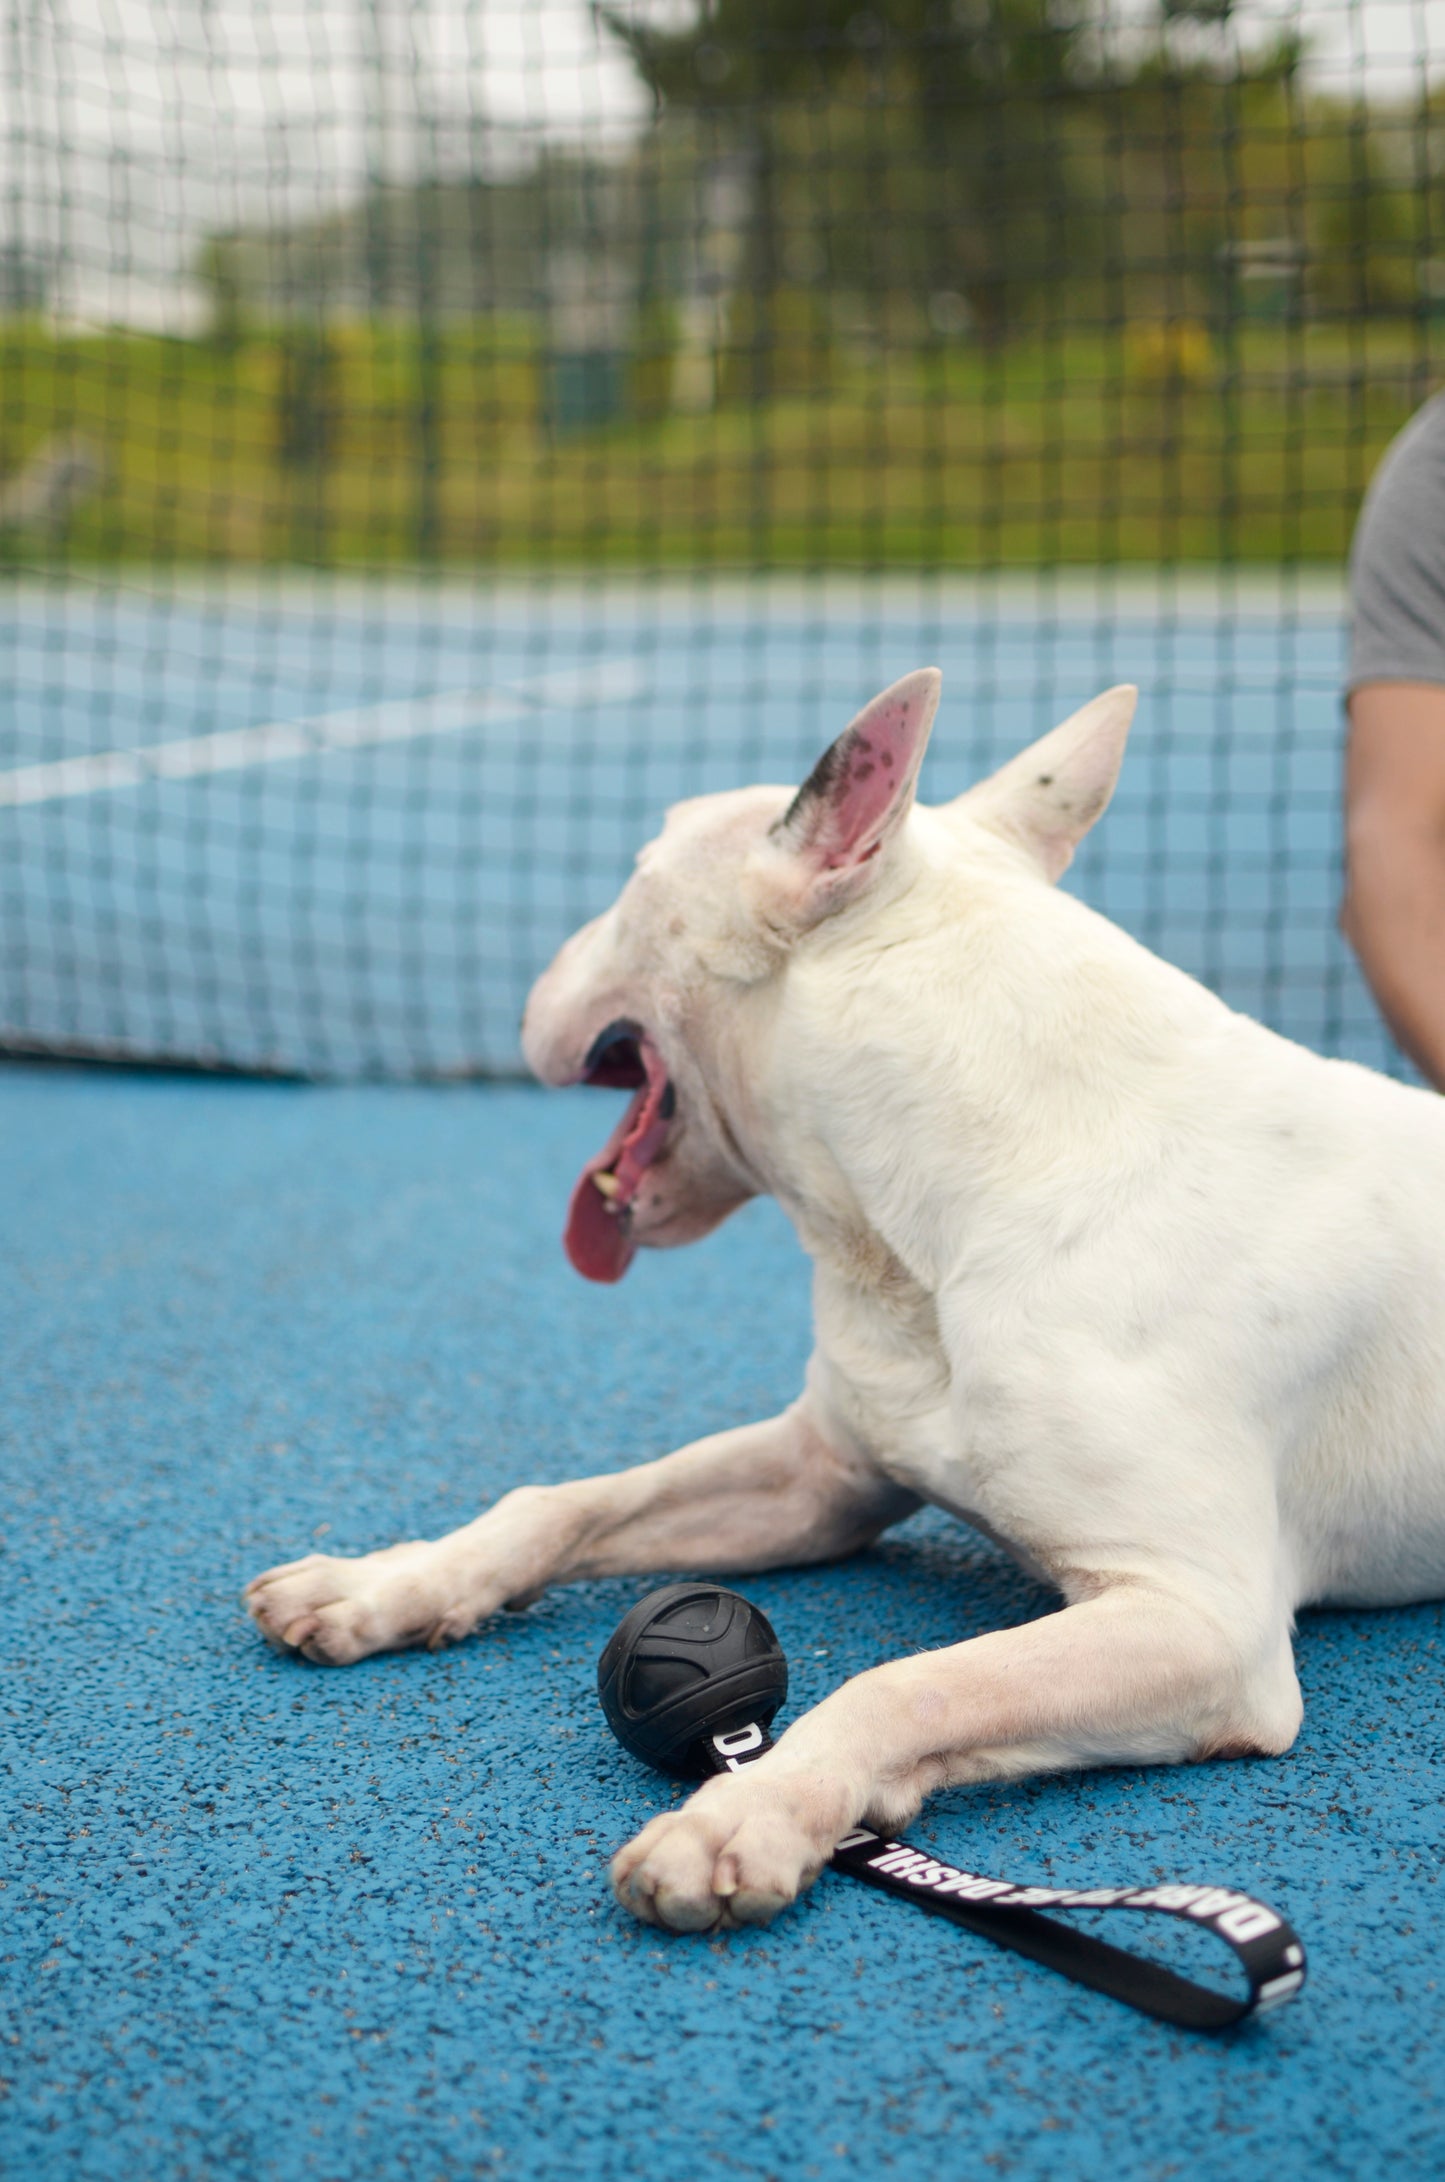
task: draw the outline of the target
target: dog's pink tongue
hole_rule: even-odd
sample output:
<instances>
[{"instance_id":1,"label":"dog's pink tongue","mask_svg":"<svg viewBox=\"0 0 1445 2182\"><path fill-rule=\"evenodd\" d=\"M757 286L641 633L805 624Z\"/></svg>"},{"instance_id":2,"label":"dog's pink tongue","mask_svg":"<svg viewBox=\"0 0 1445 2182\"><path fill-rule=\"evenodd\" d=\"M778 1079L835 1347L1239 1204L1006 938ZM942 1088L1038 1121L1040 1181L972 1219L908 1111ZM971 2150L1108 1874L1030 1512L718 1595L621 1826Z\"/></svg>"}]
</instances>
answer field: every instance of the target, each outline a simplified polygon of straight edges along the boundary
<instances>
[{"instance_id":1,"label":"dog's pink tongue","mask_svg":"<svg viewBox=\"0 0 1445 2182\"><path fill-rule=\"evenodd\" d=\"M596 1187L592 1176L599 1170L590 1164L580 1177L571 1198L564 1235L564 1245L571 1264L583 1276L595 1282L610 1283L620 1280L635 1256L637 1246L630 1235L630 1219L625 1210L614 1210Z\"/></svg>"},{"instance_id":2,"label":"dog's pink tongue","mask_svg":"<svg viewBox=\"0 0 1445 2182\"><path fill-rule=\"evenodd\" d=\"M601 1155L588 1163L572 1193L564 1235L564 1244L572 1266L590 1280L609 1284L620 1280L636 1255L637 1243L632 1239L630 1205L645 1170L661 1148L667 1134L668 1118L661 1111L669 1082L661 1059L644 1041L643 1057L648 1079L632 1100L623 1119ZM614 1178L615 1192L609 1199L597 1187L594 1176L609 1172Z\"/></svg>"}]
</instances>

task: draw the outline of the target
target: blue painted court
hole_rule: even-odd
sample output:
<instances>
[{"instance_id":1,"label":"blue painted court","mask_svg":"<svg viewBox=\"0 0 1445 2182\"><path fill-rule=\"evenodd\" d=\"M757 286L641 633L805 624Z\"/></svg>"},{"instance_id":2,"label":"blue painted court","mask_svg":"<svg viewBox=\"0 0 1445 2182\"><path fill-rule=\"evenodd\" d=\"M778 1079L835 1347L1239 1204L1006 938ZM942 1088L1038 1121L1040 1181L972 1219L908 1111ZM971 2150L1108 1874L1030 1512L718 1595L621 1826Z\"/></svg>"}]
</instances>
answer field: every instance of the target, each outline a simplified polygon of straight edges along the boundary
<instances>
[{"instance_id":1,"label":"blue painted court","mask_svg":"<svg viewBox=\"0 0 1445 2182\"><path fill-rule=\"evenodd\" d=\"M1276 1902L1306 1938L1312 1979L1299 2003L1223 2041L1164 2029L957 1931L827 1878L774 1929L717 1940L659 1938L616 1910L603 1884L608 1853L670 1793L610 1742L594 1703L595 1656L640 1585L608 1582L559 1593L454 1651L327 1672L269 1655L236 1603L248 1574L319 1545L343 1553L453 1525L512 1484L614 1467L790 1399L808 1347L807 1268L776 1210L755 1205L694 1251L644 1258L616 1291L577 1281L557 1245L570 1180L600 1136L607 1099L496 1083L273 1083L13 1062L0 1069L1 1256L5 1851L0 1926L7 1995L0 2167L15 2176L188 2182L817 2177L1424 2177L1439 2174L1445 1609L1311 1617L1299 1637L1306 1727L1285 1760L1091 1775L945 1796L909 1832L973 1868L1059 1884L1197 1877ZM801 767L867 691L927 656L948 676L930 792L939 796L1107 681L1144 684L1139 741L1118 802L1078 871L1090 896L1249 1006L1337 1051L1388 1052L1333 933L1339 624L1333 612L1009 606L821 615L804 599L543 600L326 606L33 594L5 607L8 705L0 761L1 1026L36 1039L357 1074L510 1066L520 993L557 934L604 898L659 807L677 793ZM925 1514L852 1564L750 1582L791 1654L797 1706L879 1658L1046 1612L1050 1601L979 1538Z\"/></svg>"}]
</instances>

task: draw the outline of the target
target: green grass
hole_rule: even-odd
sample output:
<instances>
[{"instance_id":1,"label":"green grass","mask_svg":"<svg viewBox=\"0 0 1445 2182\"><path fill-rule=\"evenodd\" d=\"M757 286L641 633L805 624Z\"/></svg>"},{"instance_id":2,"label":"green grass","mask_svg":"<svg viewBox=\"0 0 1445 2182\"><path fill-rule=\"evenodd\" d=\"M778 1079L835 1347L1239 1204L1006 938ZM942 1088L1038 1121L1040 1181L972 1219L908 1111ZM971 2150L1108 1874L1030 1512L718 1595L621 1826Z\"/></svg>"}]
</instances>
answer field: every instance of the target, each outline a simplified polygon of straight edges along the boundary
<instances>
[{"instance_id":1,"label":"green grass","mask_svg":"<svg viewBox=\"0 0 1445 2182\"><path fill-rule=\"evenodd\" d=\"M0 545L10 563L62 553L73 561L380 566L421 560L504 566L939 566L962 569L1103 563L1338 561L1346 550L1361 490L1381 449L1433 386L1437 328L1384 320L1356 327L1245 325L1227 343L1188 342L1177 378L1148 329L1067 331L988 355L969 347L819 354L814 392L560 435L545 424L545 372L524 322L450 326L425 344L413 328L339 327L311 391L327 426L310 458L286 460L285 385L298 379L281 338L260 333L230 349L125 333L62 337L29 325L0 326L0 476L10 475L56 437L79 433L104 454L108 481L53 541L13 532Z\"/></svg>"}]
</instances>

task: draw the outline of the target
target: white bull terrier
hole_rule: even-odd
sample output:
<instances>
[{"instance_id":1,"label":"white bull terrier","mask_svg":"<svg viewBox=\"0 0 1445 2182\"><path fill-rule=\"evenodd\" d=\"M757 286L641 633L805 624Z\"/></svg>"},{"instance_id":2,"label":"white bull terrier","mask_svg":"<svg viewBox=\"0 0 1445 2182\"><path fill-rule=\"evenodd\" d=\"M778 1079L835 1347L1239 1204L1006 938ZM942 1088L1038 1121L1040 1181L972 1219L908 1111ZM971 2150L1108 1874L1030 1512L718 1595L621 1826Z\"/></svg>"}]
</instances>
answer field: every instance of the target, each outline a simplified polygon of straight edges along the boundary
<instances>
[{"instance_id":1,"label":"white bull terrier","mask_svg":"<svg viewBox=\"0 0 1445 2182\"><path fill-rule=\"evenodd\" d=\"M455 1638L558 1581L674 1570L723 1574L846 1556L929 1500L1004 1542L1066 1602L1046 1619L865 1672L788 1728L772 1753L649 1824L614 1860L614 1889L640 1917L683 1930L766 1920L797 1894L856 1823L895 1831L933 1789L1050 1768L1284 1752L1302 1719L1290 1634L1301 1605L1411 1602L1445 1592L1445 1109L1436 1097L1297 1048L1243 1017L1053 885L1112 793L1136 699L1112 689L946 809L913 802L941 677L922 669L871 702L797 791L756 786L679 805L611 910L574 936L532 991L523 1031L527 1060L545 1083L630 1086L629 1110L574 1191L565 1240L574 1266L594 1280L619 1279L637 1249L700 1237L754 1193L777 1196L815 1263L816 1345L803 1394L788 1410L617 1475L513 1492L456 1534L347 1560L313 1555L258 1577L247 1598L267 1636L322 1663Z\"/></svg>"}]
</instances>

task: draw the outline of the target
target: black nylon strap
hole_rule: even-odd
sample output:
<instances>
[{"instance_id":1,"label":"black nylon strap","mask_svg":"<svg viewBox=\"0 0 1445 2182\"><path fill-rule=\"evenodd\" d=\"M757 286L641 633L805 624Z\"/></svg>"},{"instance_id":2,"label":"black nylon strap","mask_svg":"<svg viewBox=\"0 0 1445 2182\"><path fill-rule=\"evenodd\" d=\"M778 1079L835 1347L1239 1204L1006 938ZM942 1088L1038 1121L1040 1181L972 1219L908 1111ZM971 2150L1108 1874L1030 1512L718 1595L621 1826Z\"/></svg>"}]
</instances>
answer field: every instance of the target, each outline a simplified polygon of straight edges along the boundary
<instances>
[{"instance_id":1,"label":"black nylon strap","mask_svg":"<svg viewBox=\"0 0 1445 2182\"><path fill-rule=\"evenodd\" d=\"M1303 1986L1306 1970L1304 1949L1293 1928L1272 1909L1233 1889L1191 1884L1079 1888L1020 1887L948 1864L911 1845L859 1828L840 1841L830 1860L835 1870L904 1899L1151 2016L1189 2029L1224 2029L1292 1999ZM1210 1931L1231 1948L1249 1984L1244 1998L1222 1993L1039 1912L1047 1908L1117 1909L1163 1913ZM711 1771L737 1771L773 1747L766 1729L753 1725L707 1739L703 1747Z\"/></svg>"}]
</instances>

